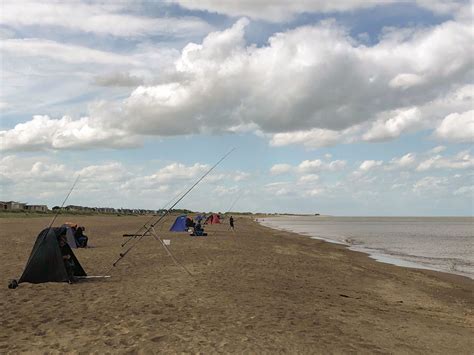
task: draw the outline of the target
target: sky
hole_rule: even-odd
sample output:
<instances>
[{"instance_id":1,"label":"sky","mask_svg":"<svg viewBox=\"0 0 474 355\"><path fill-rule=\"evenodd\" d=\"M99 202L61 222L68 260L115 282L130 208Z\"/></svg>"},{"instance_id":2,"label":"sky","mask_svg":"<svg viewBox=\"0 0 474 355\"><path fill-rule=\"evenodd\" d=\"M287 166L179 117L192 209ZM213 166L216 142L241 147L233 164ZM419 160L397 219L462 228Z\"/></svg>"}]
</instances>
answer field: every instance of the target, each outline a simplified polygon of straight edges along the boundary
<instances>
[{"instance_id":1,"label":"sky","mask_svg":"<svg viewBox=\"0 0 474 355\"><path fill-rule=\"evenodd\" d=\"M0 94L0 200L60 206L78 175L80 179L66 204L101 207L159 209L167 207L231 149L235 150L175 207L198 211L241 212L295 213L359 216L472 216L474 212L474 48L473 5L471 1L431 0L246 1L192 0L148 1L32 1L2 0L0 18L1 61Z\"/></svg>"}]
</instances>

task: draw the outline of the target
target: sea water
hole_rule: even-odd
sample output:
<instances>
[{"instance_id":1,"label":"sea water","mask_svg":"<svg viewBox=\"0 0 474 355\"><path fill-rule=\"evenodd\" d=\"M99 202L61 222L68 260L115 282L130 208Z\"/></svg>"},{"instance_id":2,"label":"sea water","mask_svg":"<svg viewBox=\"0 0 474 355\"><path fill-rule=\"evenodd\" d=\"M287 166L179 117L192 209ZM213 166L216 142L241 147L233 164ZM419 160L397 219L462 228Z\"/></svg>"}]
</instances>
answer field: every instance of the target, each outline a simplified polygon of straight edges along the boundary
<instances>
[{"instance_id":1,"label":"sea water","mask_svg":"<svg viewBox=\"0 0 474 355\"><path fill-rule=\"evenodd\" d=\"M470 217L334 217L312 216L279 216L257 220L263 225L276 229L290 231L335 243L347 245L350 249L366 253L376 260L402 266L435 270L462 275L474 279L474 218Z\"/></svg>"}]
</instances>

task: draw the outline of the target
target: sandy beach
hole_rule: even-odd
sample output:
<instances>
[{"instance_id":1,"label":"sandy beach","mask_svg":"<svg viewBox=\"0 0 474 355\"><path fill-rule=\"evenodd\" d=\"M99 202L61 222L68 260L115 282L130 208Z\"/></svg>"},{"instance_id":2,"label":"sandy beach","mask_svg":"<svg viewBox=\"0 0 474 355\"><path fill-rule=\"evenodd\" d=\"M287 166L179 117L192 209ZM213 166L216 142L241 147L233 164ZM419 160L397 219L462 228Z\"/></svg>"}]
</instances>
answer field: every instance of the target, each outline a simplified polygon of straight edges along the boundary
<instances>
[{"instance_id":1,"label":"sandy beach","mask_svg":"<svg viewBox=\"0 0 474 355\"><path fill-rule=\"evenodd\" d=\"M227 224L206 226L207 237L193 238L184 233L167 233L172 217L156 229L162 237L171 240L170 248L175 256L194 276L189 275L175 264L156 240L147 236L110 272L111 278L86 280L72 285L64 283L22 284L15 291L7 288L8 280L21 275L37 234L49 223L50 218L0 218L0 260L2 286L0 290L0 353L30 352L35 353L67 352L84 353L329 353L367 353L472 354L474 347L474 282L468 278L423 270L408 269L376 262L363 254L350 251L344 247L261 226L250 218L236 217L236 233L230 232ZM121 252L122 234L135 232L149 217L69 217L59 216L56 226L68 220L84 225L92 247L74 252L89 275L104 275Z\"/></svg>"}]
</instances>

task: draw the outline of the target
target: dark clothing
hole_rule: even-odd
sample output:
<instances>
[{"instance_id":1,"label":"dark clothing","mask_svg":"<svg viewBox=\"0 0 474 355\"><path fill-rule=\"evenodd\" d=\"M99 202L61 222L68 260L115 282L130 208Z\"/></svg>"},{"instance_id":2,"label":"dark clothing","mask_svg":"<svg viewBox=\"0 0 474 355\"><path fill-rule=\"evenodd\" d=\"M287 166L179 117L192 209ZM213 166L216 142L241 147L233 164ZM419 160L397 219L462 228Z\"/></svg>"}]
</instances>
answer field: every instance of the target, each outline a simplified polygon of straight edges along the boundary
<instances>
[{"instance_id":1,"label":"dark clothing","mask_svg":"<svg viewBox=\"0 0 474 355\"><path fill-rule=\"evenodd\" d=\"M63 256L63 260L69 280L69 282L71 282L75 281L74 274L74 269L75 265L74 262L71 257L70 250L71 250L69 246L68 246L66 242L62 247L60 245L61 255ZM64 258L65 256L69 256L69 258Z\"/></svg>"},{"instance_id":2,"label":"dark clothing","mask_svg":"<svg viewBox=\"0 0 474 355\"><path fill-rule=\"evenodd\" d=\"M233 230L234 228L234 221L233 217L230 217L229 222L230 222L230 226Z\"/></svg>"},{"instance_id":3,"label":"dark clothing","mask_svg":"<svg viewBox=\"0 0 474 355\"><path fill-rule=\"evenodd\" d=\"M68 243L64 243L64 244L65 245L61 246L60 247L61 254L63 257L71 254L69 252L70 248L67 244Z\"/></svg>"},{"instance_id":4,"label":"dark clothing","mask_svg":"<svg viewBox=\"0 0 474 355\"><path fill-rule=\"evenodd\" d=\"M87 247L88 238L87 236L83 234L83 230L82 227L78 227L75 233L74 238L75 236L76 243L78 246L79 247Z\"/></svg>"},{"instance_id":5,"label":"dark clothing","mask_svg":"<svg viewBox=\"0 0 474 355\"><path fill-rule=\"evenodd\" d=\"M194 223L192 219L188 218L186 220L186 228L190 228L194 227Z\"/></svg>"}]
</instances>

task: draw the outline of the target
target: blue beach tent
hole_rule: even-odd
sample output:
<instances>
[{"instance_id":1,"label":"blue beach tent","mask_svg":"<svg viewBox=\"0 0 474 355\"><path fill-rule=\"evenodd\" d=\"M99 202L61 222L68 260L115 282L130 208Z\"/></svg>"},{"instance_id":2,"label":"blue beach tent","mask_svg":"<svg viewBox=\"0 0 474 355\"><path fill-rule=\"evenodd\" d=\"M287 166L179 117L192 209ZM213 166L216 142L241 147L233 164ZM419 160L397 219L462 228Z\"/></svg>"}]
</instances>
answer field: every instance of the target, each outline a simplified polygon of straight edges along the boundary
<instances>
[{"instance_id":1,"label":"blue beach tent","mask_svg":"<svg viewBox=\"0 0 474 355\"><path fill-rule=\"evenodd\" d=\"M186 224L187 215L181 215L177 217L174 223L170 229L170 231L175 232L183 232L187 231Z\"/></svg>"}]
</instances>

